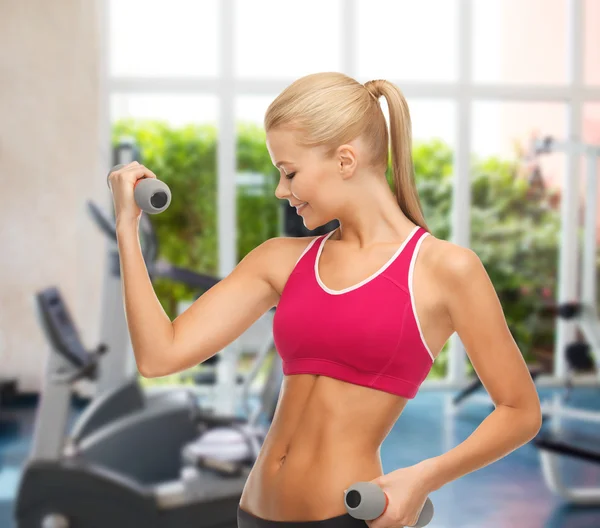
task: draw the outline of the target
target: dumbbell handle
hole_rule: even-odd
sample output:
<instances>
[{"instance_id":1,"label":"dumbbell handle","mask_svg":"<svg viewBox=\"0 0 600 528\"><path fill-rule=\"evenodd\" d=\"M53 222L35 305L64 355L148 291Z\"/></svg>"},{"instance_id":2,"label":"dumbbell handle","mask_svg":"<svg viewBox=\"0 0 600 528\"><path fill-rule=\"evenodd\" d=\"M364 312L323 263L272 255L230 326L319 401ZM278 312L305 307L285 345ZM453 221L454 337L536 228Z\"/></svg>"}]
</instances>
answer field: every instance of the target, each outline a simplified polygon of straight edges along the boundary
<instances>
[{"instance_id":1,"label":"dumbbell handle","mask_svg":"<svg viewBox=\"0 0 600 528\"><path fill-rule=\"evenodd\" d=\"M167 209L171 201L171 193L169 187L163 182L154 178L142 178L137 180L134 186L134 198L138 207L148 214L156 214L162 212ZM110 187L108 179L112 173L124 167L126 164L118 164L111 168L107 177L107 183Z\"/></svg>"},{"instance_id":2,"label":"dumbbell handle","mask_svg":"<svg viewBox=\"0 0 600 528\"><path fill-rule=\"evenodd\" d=\"M388 504L388 498L384 491L377 485L371 482L357 482L352 485L345 491L344 498L346 510L353 517L362 520L374 520L384 513ZM434 511L433 504L431 500L427 498L414 527L419 528L426 526L432 520Z\"/></svg>"}]
</instances>

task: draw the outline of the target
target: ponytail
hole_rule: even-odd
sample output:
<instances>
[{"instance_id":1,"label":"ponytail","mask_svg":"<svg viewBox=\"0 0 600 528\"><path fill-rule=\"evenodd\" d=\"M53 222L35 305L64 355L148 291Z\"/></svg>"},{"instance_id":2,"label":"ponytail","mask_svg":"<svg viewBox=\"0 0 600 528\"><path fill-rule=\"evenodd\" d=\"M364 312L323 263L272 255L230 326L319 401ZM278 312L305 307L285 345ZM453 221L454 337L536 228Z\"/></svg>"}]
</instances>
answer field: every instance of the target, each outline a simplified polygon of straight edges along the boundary
<instances>
[{"instance_id":1,"label":"ponytail","mask_svg":"<svg viewBox=\"0 0 600 528\"><path fill-rule=\"evenodd\" d=\"M373 80L363 84L379 105L379 97L384 96L387 102L389 111L390 137L394 191L397 201L402 211L412 222L429 231L423 215L422 208L416 186L412 156L412 129L410 113L406 100L397 86L385 80Z\"/></svg>"}]
</instances>

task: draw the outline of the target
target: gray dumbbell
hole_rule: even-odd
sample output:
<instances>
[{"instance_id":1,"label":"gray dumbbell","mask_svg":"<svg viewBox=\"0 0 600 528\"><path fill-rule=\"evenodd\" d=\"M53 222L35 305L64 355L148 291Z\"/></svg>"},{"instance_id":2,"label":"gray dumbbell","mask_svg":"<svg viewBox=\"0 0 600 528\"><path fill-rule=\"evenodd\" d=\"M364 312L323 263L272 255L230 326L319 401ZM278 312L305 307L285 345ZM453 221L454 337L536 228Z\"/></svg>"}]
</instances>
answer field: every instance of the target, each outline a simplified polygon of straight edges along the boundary
<instances>
[{"instance_id":1,"label":"gray dumbbell","mask_svg":"<svg viewBox=\"0 0 600 528\"><path fill-rule=\"evenodd\" d=\"M154 178L144 178L137 181L134 188L134 198L138 207L148 214L157 214L162 212L169 207L171 200L171 193L169 187L163 182ZM120 164L111 168L107 177L107 184L110 174L122 168L126 164Z\"/></svg>"},{"instance_id":2,"label":"gray dumbbell","mask_svg":"<svg viewBox=\"0 0 600 528\"><path fill-rule=\"evenodd\" d=\"M383 514L387 507L387 496L379 486L371 482L357 482L352 485L345 491L344 498L346 510L353 517L362 520L374 520ZM418 528L423 527L430 523L433 517L434 510L432 502L428 497L419 516L417 523L411 526Z\"/></svg>"}]
</instances>

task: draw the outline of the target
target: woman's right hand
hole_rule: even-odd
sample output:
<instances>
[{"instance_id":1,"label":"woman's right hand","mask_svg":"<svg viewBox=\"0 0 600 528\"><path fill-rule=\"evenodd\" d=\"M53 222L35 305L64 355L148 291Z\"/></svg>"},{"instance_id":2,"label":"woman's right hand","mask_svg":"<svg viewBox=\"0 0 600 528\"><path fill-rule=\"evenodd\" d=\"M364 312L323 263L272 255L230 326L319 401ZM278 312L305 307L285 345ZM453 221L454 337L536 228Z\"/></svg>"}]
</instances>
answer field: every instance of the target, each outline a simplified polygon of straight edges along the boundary
<instances>
[{"instance_id":1,"label":"woman's right hand","mask_svg":"<svg viewBox=\"0 0 600 528\"><path fill-rule=\"evenodd\" d=\"M115 215L116 223L127 222L135 222L139 220L142 211L135 202L134 195L134 190L136 182L143 178L153 178L158 179L156 175L146 167L135 161L111 173L108 178L109 186L112 192L115 209Z\"/></svg>"}]
</instances>

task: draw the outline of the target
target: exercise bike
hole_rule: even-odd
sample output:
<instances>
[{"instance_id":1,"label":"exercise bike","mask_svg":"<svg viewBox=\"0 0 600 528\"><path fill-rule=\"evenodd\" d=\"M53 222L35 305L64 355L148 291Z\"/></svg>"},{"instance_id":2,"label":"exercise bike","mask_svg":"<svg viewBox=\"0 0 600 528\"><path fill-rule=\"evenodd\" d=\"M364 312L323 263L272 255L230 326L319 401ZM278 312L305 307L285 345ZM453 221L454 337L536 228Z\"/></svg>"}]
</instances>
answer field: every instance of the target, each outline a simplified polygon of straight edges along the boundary
<instances>
[{"instance_id":1,"label":"exercise bike","mask_svg":"<svg viewBox=\"0 0 600 528\"><path fill-rule=\"evenodd\" d=\"M217 527L236 526L238 504L248 475L264 439L265 429L257 424L257 413L248 420L234 416L222 417L204 413L191 390L172 390L153 408L130 413L100 427L84 437L66 436L71 391L74 383L83 379L94 379L98 371L99 358L111 352L102 344L92 351L85 349L57 288L50 288L36 294L38 316L52 347L35 427L32 453L22 476L15 505L15 517L18 528L74 528L143 526L149 528L188 526ZM225 449L223 438L229 439L230 449Z\"/></svg>"}]
</instances>

